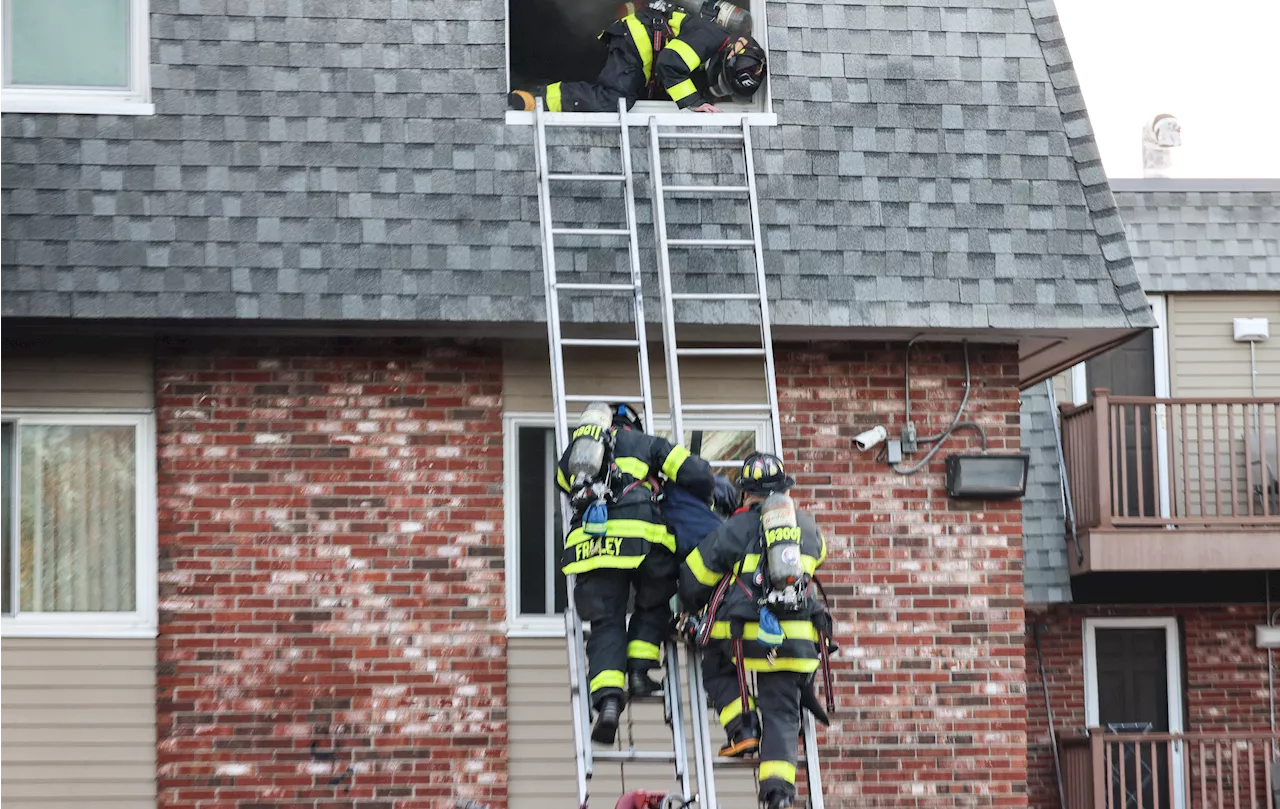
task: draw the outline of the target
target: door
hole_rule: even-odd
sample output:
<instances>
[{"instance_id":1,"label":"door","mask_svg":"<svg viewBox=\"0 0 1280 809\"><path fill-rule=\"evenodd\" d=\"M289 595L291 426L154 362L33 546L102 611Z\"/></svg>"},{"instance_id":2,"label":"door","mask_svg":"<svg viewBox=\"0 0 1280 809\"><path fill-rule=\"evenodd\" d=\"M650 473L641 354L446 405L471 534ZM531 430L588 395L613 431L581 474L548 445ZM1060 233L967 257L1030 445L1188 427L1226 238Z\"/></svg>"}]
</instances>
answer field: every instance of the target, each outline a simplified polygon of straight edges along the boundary
<instances>
[{"instance_id":1,"label":"door","mask_svg":"<svg viewBox=\"0 0 1280 809\"><path fill-rule=\"evenodd\" d=\"M1090 627L1088 643L1093 680L1089 702L1090 725L1112 734L1107 745L1107 779L1110 809L1173 809L1176 804L1171 785L1180 782L1171 777L1169 742L1154 742L1141 739L1146 733L1165 734L1181 726L1175 710L1181 699L1171 699L1171 685L1180 682L1174 675L1178 661L1171 656L1170 631L1176 639L1176 625L1161 623L1157 625L1103 625Z\"/></svg>"},{"instance_id":2,"label":"door","mask_svg":"<svg viewBox=\"0 0 1280 809\"><path fill-rule=\"evenodd\" d=\"M1118 456L1112 459L1117 481L1123 476L1123 484L1113 491L1113 500L1122 516L1159 516L1157 471L1153 462L1152 443L1153 437L1152 408L1125 406L1112 412L1121 422L1123 434L1123 464ZM1085 370L1087 389L1106 388L1112 395L1154 397L1156 393L1154 332L1147 331L1130 341L1086 362ZM1119 453L1121 448L1117 446L1112 452Z\"/></svg>"}]
</instances>

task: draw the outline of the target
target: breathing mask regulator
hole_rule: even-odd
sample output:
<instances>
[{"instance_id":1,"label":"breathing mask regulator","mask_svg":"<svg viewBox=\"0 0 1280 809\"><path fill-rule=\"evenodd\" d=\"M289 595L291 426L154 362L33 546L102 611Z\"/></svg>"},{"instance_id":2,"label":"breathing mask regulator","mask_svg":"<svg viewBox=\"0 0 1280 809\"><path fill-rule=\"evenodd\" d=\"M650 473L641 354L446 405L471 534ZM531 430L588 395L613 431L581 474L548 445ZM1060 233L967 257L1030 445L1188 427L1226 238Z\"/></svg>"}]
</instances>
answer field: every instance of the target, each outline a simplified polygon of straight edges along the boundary
<instances>
[{"instance_id":1,"label":"breathing mask regulator","mask_svg":"<svg viewBox=\"0 0 1280 809\"><path fill-rule=\"evenodd\" d=\"M605 462L612 452L613 435L610 429L613 419L613 408L602 402L592 402L584 410L572 435L570 449L566 464L575 508L585 505L582 524L584 532L593 537L605 536L608 517L607 499L610 494L612 464Z\"/></svg>"}]
</instances>

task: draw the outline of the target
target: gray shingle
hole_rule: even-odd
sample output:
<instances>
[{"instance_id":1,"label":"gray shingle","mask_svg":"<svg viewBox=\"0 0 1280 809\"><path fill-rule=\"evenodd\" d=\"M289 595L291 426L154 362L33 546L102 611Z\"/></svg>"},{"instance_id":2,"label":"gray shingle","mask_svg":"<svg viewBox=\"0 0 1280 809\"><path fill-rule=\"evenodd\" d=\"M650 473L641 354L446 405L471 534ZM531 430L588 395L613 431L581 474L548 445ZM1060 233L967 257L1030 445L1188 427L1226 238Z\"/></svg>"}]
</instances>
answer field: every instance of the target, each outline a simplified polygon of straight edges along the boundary
<instances>
[{"instance_id":1,"label":"gray shingle","mask_svg":"<svg viewBox=\"0 0 1280 809\"><path fill-rule=\"evenodd\" d=\"M1024 572L1027 604L1044 604L1070 601L1070 576L1067 555L1069 548L1065 528L1065 516L1053 424L1056 417L1051 408L1051 394L1047 388L1051 383L1041 383L1021 392L1021 450L1030 456L1027 490L1022 502L1024 547L1025 551Z\"/></svg>"},{"instance_id":2,"label":"gray shingle","mask_svg":"<svg viewBox=\"0 0 1280 809\"><path fill-rule=\"evenodd\" d=\"M544 318L531 128L504 125L506 5L498 0L429 4L399 0L157 0L152 10L154 117L3 115L4 313L15 316L422 319L536 321ZM888 0L849 5L769 2L772 95L781 126L755 131L766 259L778 325L1042 328L1088 324L1123 329L1150 323L1104 177L1052 1L965 0L909 4ZM1184 234L1180 241L1208 241L1245 260L1231 271L1254 278L1273 271L1277 258L1258 237L1221 226L1210 235ZM564 170L609 171L617 157L605 134L567 134ZM651 242L644 139L634 138L642 238ZM690 306L680 311L691 322L741 322L750 307ZM570 271L601 276L600 266L627 267L617 256L585 251L562 260ZM609 206L582 190L566 201L568 214L603 225ZM672 154L668 181L709 182L707 163ZM725 209L706 204L672 220L709 235ZM587 320L616 317L616 306L589 299L565 310Z\"/></svg>"}]
</instances>

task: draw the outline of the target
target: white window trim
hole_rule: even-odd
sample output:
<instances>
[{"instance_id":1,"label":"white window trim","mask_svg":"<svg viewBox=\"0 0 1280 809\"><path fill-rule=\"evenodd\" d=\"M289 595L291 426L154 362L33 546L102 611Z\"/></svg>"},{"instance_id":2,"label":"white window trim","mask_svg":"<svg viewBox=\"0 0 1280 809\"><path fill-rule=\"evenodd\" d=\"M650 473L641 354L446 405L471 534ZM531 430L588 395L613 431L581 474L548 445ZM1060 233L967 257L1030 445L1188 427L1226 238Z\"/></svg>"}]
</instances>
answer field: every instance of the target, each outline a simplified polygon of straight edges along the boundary
<instances>
[{"instance_id":1,"label":"white window trim","mask_svg":"<svg viewBox=\"0 0 1280 809\"><path fill-rule=\"evenodd\" d=\"M1096 630L1100 628L1155 628L1165 630L1169 733L1183 733L1183 709L1181 660L1177 619L1172 617L1112 617L1108 618L1087 618L1083 621L1086 716L1086 728L1099 728L1099 698ZM1170 780L1173 797L1173 809L1181 809L1185 806L1183 745L1174 744L1173 749L1174 765Z\"/></svg>"},{"instance_id":2,"label":"white window trim","mask_svg":"<svg viewBox=\"0 0 1280 809\"><path fill-rule=\"evenodd\" d=\"M151 100L151 48L149 0L130 0L130 85L128 89L103 89L71 87L4 87L0 94L0 113L54 113L110 115L154 115L155 107ZM0 67L7 66L7 54L3 51L5 36L0 36ZM2 24L8 28L7 15Z\"/></svg>"},{"instance_id":3,"label":"white window trim","mask_svg":"<svg viewBox=\"0 0 1280 809\"><path fill-rule=\"evenodd\" d=\"M135 427L137 439L135 512L137 516L135 585L136 589L136 610L129 612L74 612L21 613L0 616L0 636L19 638L155 638L158 632L158 566L155 426L153 413L149 411L24 410L3 413L3 420L16 422L20 425L122 425ZM20 515L20 474L14 474L13 479L12 538L19 542ZM18 599L19 561L15 553L11 558L11 593Z\"/></svg>"},{"instance_id":4,"label":"white window trim","mask_svg":"<svg viewBox=\"0 0 1280 809\"><path fill-rule=\"evenodd\" d=\"M517 439L519 428L535 427L554 428L554 415L549 412L508 412L503 415L504 467L504 532L506 579L506 631L509 638L565 638L564 615L520 615L519 610L520 576L519 565L519 501L516 488L518 467ZM736 415L718 415L714 413L701 413L686 426L686 430L705 429L704 424L713 424L716 430L756 430L756 446L768 452L772 441L767 418L758 419ZM670 429L670 417L656 417L647 428L658 432ZM554 554L559 549L553 545L549 552ZM715 470L720 473L724 467L716 466Z\"/></svg>"}]
</instances>

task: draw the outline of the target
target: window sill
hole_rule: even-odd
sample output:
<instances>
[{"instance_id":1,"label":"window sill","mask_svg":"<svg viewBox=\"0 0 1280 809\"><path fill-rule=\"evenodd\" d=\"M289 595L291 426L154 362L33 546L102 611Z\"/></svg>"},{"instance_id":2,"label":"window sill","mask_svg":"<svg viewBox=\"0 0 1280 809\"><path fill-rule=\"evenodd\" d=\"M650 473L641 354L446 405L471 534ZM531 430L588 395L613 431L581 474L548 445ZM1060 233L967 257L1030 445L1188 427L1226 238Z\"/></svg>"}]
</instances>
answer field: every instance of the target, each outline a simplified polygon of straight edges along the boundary
<instances>
[{"instance_id":1,"label":"window sill","mask_svg":"<svg viewBox=\"0 0 1280 809\"><path fill-rule=\"evenodd\" d=\"M155 104L138 101L119 99L91 99L79 97L39 97L20 95L6 89L0 101L0 113L72 114L146 116L155 115Z\"/></svg>"},{"instance_id":2,"label":"window sill","mask_svg":"<svg viewBox=\"0 0 1280 809\"><path fill-rule=\"evenodd\" d=\"M6 617L0 620L0 636L7 638L82 639L155 639L158 634L157 627L152 624L141 623L133 619L113 620L82 614L64 614L55 616L26 616L19 618Z\"/></svg>"},{"instance_id":3,"label":"window sill","mask_svg":"<svg viewBox=\"0 0 1280 809\"><path fill-rule=\"evenodd\" d=\"M651 120L656 120L659 126L716 126L739 125L745 120L750 126L778 126L776 113L753 111L728 111L716 114L674 111L650 111L634 109L625 115L628 126L648 126ZM612 119L614 115L610 113L548 113L555 116L556 123L595 124ZM506 125L529 126L534 125L534 112L508 110L505 114Z\"/></svg>"},{"instance_id":4,"label":"window sill","mask_svg":"<svg viewBox=\"0 0 1280 809\"><path fill-rule=\"evenodd\" d=\"M553 616L530 616L511 619L508 624L507 637L512 638L564 638L566 634L563 614Z\"/></svg>"}]
</instances>

